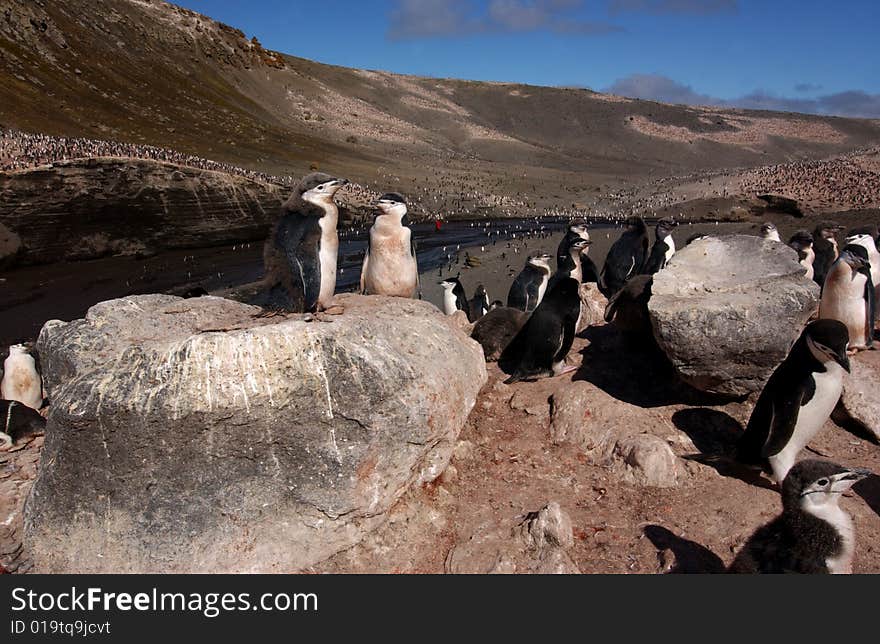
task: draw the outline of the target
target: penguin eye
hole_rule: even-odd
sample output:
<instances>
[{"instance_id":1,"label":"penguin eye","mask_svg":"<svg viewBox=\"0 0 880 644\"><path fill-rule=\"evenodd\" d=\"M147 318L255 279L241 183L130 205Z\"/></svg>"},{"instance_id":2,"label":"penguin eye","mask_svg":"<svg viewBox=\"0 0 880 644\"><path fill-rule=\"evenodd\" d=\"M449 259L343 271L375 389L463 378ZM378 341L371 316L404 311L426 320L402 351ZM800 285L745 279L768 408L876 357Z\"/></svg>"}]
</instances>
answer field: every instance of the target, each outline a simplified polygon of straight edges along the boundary
<instances>
[{"instance_id":1,"label":"penguin eye","mask_svg":"<svg viewBox=\"0 0 880 644\"><path fill-rule=\"evenodd\" d=\"M820 486L824 487L828 485L829 481L828 479L824 478L819 480L818 479L817 484Z\"/></svg>"}]
</instances>

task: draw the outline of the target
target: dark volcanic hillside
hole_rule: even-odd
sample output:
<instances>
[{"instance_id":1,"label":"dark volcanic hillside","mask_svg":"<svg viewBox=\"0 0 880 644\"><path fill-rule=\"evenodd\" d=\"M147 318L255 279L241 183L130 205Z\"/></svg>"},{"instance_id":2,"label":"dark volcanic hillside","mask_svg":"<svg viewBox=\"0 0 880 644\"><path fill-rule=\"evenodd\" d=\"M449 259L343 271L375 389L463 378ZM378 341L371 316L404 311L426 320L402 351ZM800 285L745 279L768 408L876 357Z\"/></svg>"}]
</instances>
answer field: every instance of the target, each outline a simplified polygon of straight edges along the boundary
<instances>
[{"instance_id":1,"label":"dark volcanic hillside","mask_svg":"<svg viewBox=\"0 0 880 644\"><path fill-rule=\"evenodd\" d=\"M674 106L607 96L584 90L420 78L334 67L268 51L239 31L168 3L144 0L0 0L0 124L18 129L162 145L190 153L276 173L300 174L313 162L342 171L364 183L379 180L382 173L399 175L402 189L456 183L479 164L479 187L494 194L531 193L536 181L545 186L541 201L567 204L588 199L598 188L658 176L825 156L880 142L880 126L870 121L775 113Z\"/></svg>"}]
</instances>

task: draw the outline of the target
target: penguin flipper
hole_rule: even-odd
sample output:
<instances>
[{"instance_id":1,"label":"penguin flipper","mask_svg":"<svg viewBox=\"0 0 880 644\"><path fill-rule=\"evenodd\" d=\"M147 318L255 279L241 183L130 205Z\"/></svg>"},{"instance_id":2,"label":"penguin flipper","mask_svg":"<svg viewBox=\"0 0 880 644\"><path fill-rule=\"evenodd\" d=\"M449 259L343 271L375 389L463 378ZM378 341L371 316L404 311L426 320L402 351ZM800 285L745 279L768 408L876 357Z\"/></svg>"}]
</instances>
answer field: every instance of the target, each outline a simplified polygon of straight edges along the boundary
<instances>
[{"instance_id":1,"label":"penguin flipper","mask_svg":"<svg viewBox=\"0 0 880 644\"><path fill-rule=\"evenodd\" d=\"M769 430L769 434L762 450L762 457L767 458L780 452L789 442L794 432L800 408L812 398L815 392L815 384L812 377L808 377L808 382L803 389L799 388L775 399L772 403ZM813 391L808 391L809 387Z\"/></svg>"},{"instance_id":2,"label":"penguin flipper","mask_svg":"<svg viewBox=\"0 0 880 644\"><path fill-rule=\"evenodd\" d=\"M369 246L369 241L368 246L365 252L362 267L360 279L359 293L366 295L366 290L365 283L369 260L370 253Z\"/></svg>"},{"instance_id":3,"label":"penguin flipper","mask_svg":"<svg viewBox=\"0 0 880 644\"><path fill-rule=\"evenodd\" d=\"M528 312L534 311L538 304L539 287L538 283L533 280L526 285L526 305L525 310Z\"/></svg>"},{"instance_id":4,"label":"penguin flipper","mask_svg":"<svg viewBox=\"0 0 880 644\"><path fill-rule=\"evenodd\" d=\"M866 314L866 346L870 348L873 344L874 330L876 314L875 287L871 277L870 270L866 268L865 273L867 277L865 288Z\"/></svg>"}]
</instances>

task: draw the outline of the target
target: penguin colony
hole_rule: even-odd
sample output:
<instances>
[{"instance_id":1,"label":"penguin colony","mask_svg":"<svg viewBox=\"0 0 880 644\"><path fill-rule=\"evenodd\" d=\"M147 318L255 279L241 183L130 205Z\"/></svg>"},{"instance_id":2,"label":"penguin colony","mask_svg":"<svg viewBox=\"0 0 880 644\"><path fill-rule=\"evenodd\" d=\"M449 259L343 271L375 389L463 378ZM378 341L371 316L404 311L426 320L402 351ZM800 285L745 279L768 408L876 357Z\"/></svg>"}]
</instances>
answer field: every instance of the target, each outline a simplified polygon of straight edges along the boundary
<instances>
[{"instance_id":1,"label":"penguin colony","mask_svg":"<svg viewBox=\"0 0 880 644\"><path fill-rule=\"evenodd\" d=\"M812 231L796 231L787 244L796 251L807 278L823 287L818 319L808 324L782 364L777 367L761 393L732 457L738 464L766 471L782 492L782 514L755 532L736 556L729 572L757 572L850 573L855 540L852 519L838 505L839 496L871 473L822 461L796 459L833 412L850 368L849 354L873 346L876 289L880 280L877 227L851 231L840 251L835 237L843 228L827 221ZM657 221L652 245L645 220L635 215L626 220L624 232L612 246L600 272L588 255L591 239L584 221L571 221L557 250L555 272L548 254L530 255L509 289L506 306L499 300L492 301L481 283L470 300L457 276L443 279L442 311L449 316L462 311L473 325L471 336L483 346L486 360L497 360L509 384L572 372L578 367L565 364L578 326L581 307L581 284L593 282L609 300L606 319L615 318L618 302L638 283L633 300L650 291L651 275L665 268L676 252L673 219ZM348 180L317 172L303 177L285 204L264 248L266 308L289 312L318 314L334 307L338 246L338 207L333 198ZM421 298L416 245L407 221L406 197L389 191L375 202L375 216L364 255L360 281L361 294ZM45 399L37 362L25 345L13 345L6 359L0 389L0 443L8 449L26 437L40 433L45 423L41 413ZM769 221L760 228L762 238L781 244L778 228ZM203 289L186 293L186 298L206 295Z\"/></svg>"}]
</instances>

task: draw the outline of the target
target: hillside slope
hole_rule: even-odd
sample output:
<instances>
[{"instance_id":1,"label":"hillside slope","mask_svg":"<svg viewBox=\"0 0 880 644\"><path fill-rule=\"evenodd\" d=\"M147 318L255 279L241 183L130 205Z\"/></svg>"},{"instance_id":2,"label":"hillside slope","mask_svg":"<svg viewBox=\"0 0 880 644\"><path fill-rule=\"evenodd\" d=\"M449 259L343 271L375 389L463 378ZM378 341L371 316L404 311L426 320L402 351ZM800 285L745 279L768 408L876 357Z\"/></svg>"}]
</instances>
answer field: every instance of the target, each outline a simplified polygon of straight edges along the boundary
<instances>
[{"instance_id":1,"label":"hillside slope","mask_svg":"<svg viewBox=\"0 0 880 644\"><path fill-rule=\"evenodd\" d=\"M503 193L528 192L535 182L546 183L546 195L574 201L588 197L595 188L653 177L822 157L880 143L880 124L871 121L790 114L679 106L619 98L584 90L411 77L331 66L268 51L236 29L164 2L144 0L0 0L0 125L32 131L155 144L269 172L299 174L313 164L340 170L363 182L380 181L384 173L400 176L401 188L457 186Z\"/></svg>"}]
</instances>

